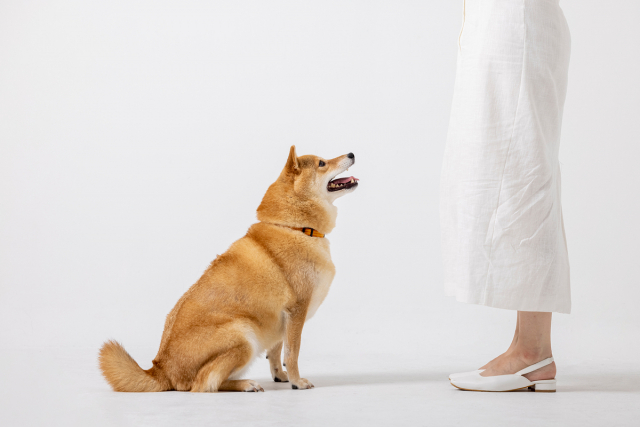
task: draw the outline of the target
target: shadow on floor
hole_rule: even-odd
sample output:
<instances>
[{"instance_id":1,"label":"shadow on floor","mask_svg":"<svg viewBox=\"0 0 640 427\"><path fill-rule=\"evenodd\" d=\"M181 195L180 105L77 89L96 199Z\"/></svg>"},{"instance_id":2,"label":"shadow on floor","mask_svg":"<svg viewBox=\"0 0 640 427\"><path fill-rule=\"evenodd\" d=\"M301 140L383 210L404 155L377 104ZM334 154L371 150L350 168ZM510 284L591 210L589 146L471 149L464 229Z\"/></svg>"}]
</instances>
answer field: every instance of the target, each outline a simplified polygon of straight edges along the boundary
<instances>
[{"instance_id":1,"label":"shadow on floor","mask_svg":"<svg viewBox=\"0 0 640 427\"><path fill-rule=\"evenodd\" d=\"M640 393L640 372L622 374L620 373L608 373L604 372L596 373L590 373L586 372L582 375L578 375L574 374L565 376L560 376L558 380L558 387L559 391L568 392L623 392Z\"/></svg>"},{"instance_id":2,"label":"shadow on floor","mask_svg":"<svg viewBox=\"0 0 640 427\"><path fill-rule=\"evenodd\" d=\"M609 392L640 393L640 373L633 373L627 374L602 372L582 375L571 374L558 377L558 388L559 392ZM313 375L313 381L316 385L325 387L338 386L406 383L429 382L438 382L449 385L448 374L444 372L397 372L348 374L340 375Z\"/></svg>"},{"instance_id":3,"label":"shadow on floor","mask_svg":"<svg viewBox=\"0 0 640 427\"><path fill-rule=\"evenodd\" d=\"M360 385L388 384L401 383L428 382L443 382L448 383L448 374L444 372L387 372L383 373L368 373L335 375L313 375L313 381L315 385L326 387L337 386Z\"/></svg>"}]
</instances>

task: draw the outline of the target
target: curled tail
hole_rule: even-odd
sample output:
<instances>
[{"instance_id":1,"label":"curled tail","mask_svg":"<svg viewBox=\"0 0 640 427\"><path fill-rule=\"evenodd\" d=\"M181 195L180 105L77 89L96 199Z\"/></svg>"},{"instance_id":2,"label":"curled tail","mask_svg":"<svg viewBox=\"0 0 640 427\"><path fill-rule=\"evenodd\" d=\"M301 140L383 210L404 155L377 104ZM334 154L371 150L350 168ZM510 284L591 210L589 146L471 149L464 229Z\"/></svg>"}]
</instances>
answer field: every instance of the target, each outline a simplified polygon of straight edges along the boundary
<instances>
[{"instance_id":1,"label":"curled tail","mask_svg":"<svg viewBox=\"0 0 640 427\"><path fill-rule=\"evenodd\" d=\"M103 375L107 381L115 391L128 392L156 392L170 390L172 389L170 383L162 371L156 365L147 371L143 370L127 352L121 344L115 341L111 340L105 343L102 347L99 354L99 365Z\"/></svg>"}]
</instances>

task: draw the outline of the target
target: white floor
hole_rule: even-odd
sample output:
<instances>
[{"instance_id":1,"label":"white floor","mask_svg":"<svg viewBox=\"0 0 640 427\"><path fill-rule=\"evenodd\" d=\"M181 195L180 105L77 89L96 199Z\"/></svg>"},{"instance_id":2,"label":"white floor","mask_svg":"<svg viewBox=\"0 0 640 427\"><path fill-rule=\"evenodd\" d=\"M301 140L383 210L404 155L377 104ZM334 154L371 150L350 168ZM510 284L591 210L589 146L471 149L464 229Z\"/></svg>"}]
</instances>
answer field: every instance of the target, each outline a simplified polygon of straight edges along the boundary
<instances>
[{"instance_id":1,"label":"white floor","mask_svg":"<svg viewBox=\"0 0 640 427\"><path fill-rule=\"evenodd\" d=\"M640 426L640 374L636 366L592 362L573 366L560 363L559 388L557 393L514 392L510 393L475 393L456 390L447 381L448 372L475 368L462 361L441 360L434 365L437 358L417 355L413 358L385 356L358 356L322 357L307 355L301 358L302 371L317 387L312 390L291 390L289 383L275 383L269 378L267 361L259 359L252 368L249 377L260 382L266 393L236 393L196 394L180 392L150 393L116 393L111 391L99 375L96 367L95 350L67 349L63 350L2 350L0 362L0 426L125 426L270 425L337 426L341 425L472 426L552 425L565 426ZM131 352L145 369L151 363ZM149 349L137 353L152 354Z\"/></svg>"}]
</instances>

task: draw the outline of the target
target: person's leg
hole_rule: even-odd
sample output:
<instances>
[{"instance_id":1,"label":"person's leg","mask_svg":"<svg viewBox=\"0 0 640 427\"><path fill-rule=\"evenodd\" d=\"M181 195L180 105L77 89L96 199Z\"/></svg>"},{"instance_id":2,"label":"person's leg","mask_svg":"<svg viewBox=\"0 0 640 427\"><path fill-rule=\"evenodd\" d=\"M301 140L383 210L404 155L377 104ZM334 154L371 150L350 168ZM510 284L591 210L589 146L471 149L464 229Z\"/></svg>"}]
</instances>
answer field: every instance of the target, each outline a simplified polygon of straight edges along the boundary
<instances>
[{"instance_id":1,"label":"person's leg","mask_svg":"<svg viewBox=\"0 0 640 427\"><path fill-rule=\"evenodd\" d=\"M505 353L488 363L483 369L482 376L489 376L513 374L526 367L536 363L552 356L550 336L552 313L548 312L530 312L520 311L518 314L516 332L510 348ZM524 376L531 381L551 379L555 378L556 372L555 362Z\"/></svg>"}]
</instances>

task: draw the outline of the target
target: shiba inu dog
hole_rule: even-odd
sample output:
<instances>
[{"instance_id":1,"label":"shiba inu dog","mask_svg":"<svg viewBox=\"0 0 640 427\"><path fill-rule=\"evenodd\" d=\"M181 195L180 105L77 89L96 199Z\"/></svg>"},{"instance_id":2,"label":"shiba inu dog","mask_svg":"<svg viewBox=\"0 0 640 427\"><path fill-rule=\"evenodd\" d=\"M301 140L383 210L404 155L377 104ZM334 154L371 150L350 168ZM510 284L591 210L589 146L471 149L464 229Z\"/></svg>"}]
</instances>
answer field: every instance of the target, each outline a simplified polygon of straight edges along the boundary
<instances>
[{"instance_id":1,"label":"shiba inu dog","mask_svg":"<svg viewBox=\"0 0 640 427\"><path fill-rule=\"evenodd\" d=\"M215 259L201 277L179 300L167 317L158 353L150 369L143 371L120 344L114 341L107 341L100 350L99 362L103 375L115 391L152 392L172 390L199 392L238 391L265 391L256 381L242 378L251 361L266 351L273 379L277 382L291 382L293 389L309 389L314 387L310 381L299 375L298 360L302 330L305 321L312 317L328 293L335 271L330 255L329 242L324 236L335 228L337 209L333 204L336 199L355 190L359 184L355 177L335 178L355 163L355 156L351 153L329 160L312 155L297 157L295 147L292 146L285 166L276 182L270 186L257 210L257 222L223 254ZM287 371L283 370L281 359L282 344Z\"/></svg>"}]
</instances>

